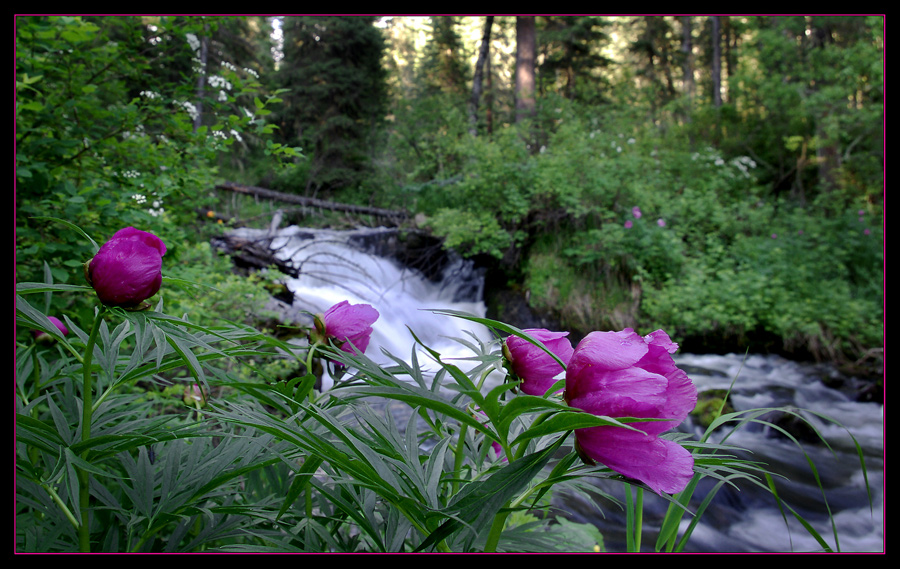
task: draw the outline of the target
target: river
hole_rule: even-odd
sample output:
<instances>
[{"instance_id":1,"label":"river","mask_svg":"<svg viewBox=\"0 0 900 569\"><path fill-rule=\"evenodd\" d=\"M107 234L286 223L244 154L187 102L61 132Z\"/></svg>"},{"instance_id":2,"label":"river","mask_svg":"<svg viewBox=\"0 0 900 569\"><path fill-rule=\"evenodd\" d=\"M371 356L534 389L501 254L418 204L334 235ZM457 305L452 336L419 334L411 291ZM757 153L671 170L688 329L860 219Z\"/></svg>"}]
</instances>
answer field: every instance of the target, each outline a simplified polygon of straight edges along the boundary
<instances>
[{"instance_id":1,"label":"river","mask_svg":"<svg viewBox=\"0 0 900 569\"><path fill-rule=\"evenodd\" d=\"M802 409L829 446L804 441L803 450L771 428L755 425L730 433L727 443L749 451L745 457L765 463L769 471L785 476L777 481L779 494L824 537L829 546L844 552L884 552L883 478L884 436L883 404L856 401L852 392L833 388L835 369L795 362L771 355L739 354L711 355L678 353L675 357L679 366L686 370L700 392L732 388L731 403L735 410L789 406ZM444 260L443 272L434 279L373 253L393 229L335 231L290 227L275 231L244 229L234 232L243 238L268 242L277 255L300 269L300 276L286 283L295 298L285 317L302 322L304 311L317 313L342 300L372 304L380 313L367 354L376 361L390 362L381 349L404 358L416 347L407 325L427 344L447 358L471 355L455 338L490 340L490 332L466 320L434 314L430 309L451 309L484 316L483 275L470 262L451 256ZM744 483L737 489L726 487L719 491L690 539L686 552L816 552L822 548L789 513L786 521L769 493ZM607 551L621 551L625 543L620 531L625 517L614 503L588 502L577 496L557 497L558 508L573 520L592 523L603 531ZM645 497L645 550L653 551L654 530L666 503L654 496ZM865 456L870 502L853 438L852 434ZM609 482L597 486L615 495L623 485ZM700 436L704 429L687 421L681 428ZM707 478L696 493L704 497L712 484ZM816 484L809 460L814 464L822 486ZM835 422L821 419L816 414L826 415Z\"/></svg>"}]
</instances>

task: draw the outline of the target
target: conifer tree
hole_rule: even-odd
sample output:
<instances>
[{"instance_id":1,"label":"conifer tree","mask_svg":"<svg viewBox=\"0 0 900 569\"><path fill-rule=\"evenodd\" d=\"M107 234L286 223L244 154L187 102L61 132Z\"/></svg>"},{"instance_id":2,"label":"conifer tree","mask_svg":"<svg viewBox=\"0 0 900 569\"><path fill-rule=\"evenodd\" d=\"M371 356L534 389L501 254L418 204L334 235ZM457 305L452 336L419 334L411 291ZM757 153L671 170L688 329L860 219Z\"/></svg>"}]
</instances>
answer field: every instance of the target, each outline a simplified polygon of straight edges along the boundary
<instances>
[{"instance_id":1,"label":"conifer tree","mask_svg":"<svg viewBox=\"0 0 900 569\"><path fill-rule=\"evenodd\" d=\"M289 90L284 97L284 109L278 121L285 144L301 146L309 161L304 188L291 189L310 195L333 191L353 185L363 178L369 164L369 139L384 116L387 102L386 78L382 63L384 40L372 17L301 16L284 18L284 56L279 72L281 86Z\"/></svg>"}]
</instances>

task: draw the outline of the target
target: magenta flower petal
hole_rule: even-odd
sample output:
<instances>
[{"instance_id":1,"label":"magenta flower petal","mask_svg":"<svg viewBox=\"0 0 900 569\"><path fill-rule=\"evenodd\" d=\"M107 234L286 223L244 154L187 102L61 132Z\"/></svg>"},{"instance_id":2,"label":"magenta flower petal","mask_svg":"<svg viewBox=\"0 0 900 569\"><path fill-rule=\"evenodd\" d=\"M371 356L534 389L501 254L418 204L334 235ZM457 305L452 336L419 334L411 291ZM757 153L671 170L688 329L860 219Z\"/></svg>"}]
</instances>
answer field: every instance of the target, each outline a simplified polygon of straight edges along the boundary
<instances>
[{"instance_id":1,"label":"magenta flower petal","mask_svg":"<svg viewBox=\"0 0 900 569\"><path fill-rule=\"evenodd\" d=\"M357 348L360 352L364 352L368 346L373 330L371 326L379 317L378 311L368 304L351 305L348 301L341 301L328 309L321 317L324 324L324 332L326 336L333 339L340 349L350 354L354 353L351 344Z\"/></svg>"},{"instance_id":2,"label":"magenta flower petal","mask_svg":"<svg viewBox=\"0 0 900 569\"><path fill-rule=\"evenodd\" d=\"M131 239L139 241L155 249L159 252L160 256L164 256L167 252L167 248L161 239L152 233L140 230L133 227L126 227L116 232L111 239Z\"/></svg>"},{"instance_id":3,"label":"magenta flower petal","mask_svg":"<svg viewBox=\"0 0 900 569\"><path fill-rule=\"evenodd\" d=\"M69 331L62 321L58 318L53 316L49 316L48 318L60 332L64 336L68 334Z\"/></svg>"},{"instance_id":4,"label":"magenta flower petal","mask_svg":"<svg viewBox=\"0 0 900 569\"><path fill-rule=\"evenodd\" d=\"M576 441L582 453L627 477L642 481L654 491L674 494L683 490L693 477L693 459L691 453L673 441L614 426L602 426L576 430ZM644 424L635 424L639 428Z\"/></svg>"},{"instance_id":5,"label":"magenta flower petal","mask_svg":"<svg viewBox=\"0 0 900 569\"><path fill-rule=\"evenodd\" d=\"M571 406L598 416L646 418L666 420L636 423L631 426L643 432L639 433L619 427L600 427L576 431L576 440L583 453L594 461L601 462L621 473L645 482L653 488L674 488L685 480L685 462L691 453L675 451L679 445L658 439L658 435L678 426L696 405L697 391L687 374L676 366L671 356L678 347L663 330L659 330L642 337L629 328L619 332L593 332L584 338L575 349L567 368L565 400ZM652 464L658 464L661 472L654 471ZM621 469L620 465L628 465L628 471ZM664 485L667 475L673 478ZM635 443L634 448L629 448L628 443Z\"/></svg>"},{"instance_id":6,"label":"magenta flower petal","mask_svg":"<svg viewBox=\"0 0 900 569\"><path fill-rule=\"evenodd\" d=\"M52 316L48 316L48 318L52 324L56 327L63 336L67 335L69 332L68 328L65 325L59 318ZM35 330L33 334L35 338L40 338L45 337L49 338L49 335L44 332L39 330Z\"/></svg>"},{"instance_id":7,"label":"magenta flower petal","mask_svg":"<svg viewBox=\"0 0 900 569\"><path fill-rule=\"evenodd\" d=\"M166 251L165 245L157 236L131 227L127 227L119 231L103 245L88 265L87 277L102 303L111 306L134 307L158 292L162 282L161 268L162 258Z\"/></svg>"},{"instance_id":8,"label":"magenta flower petal","mask_svg":"<svg viewBox=\"0 0 900 569\"><path fill-rule=\"evenodd\" d=\"M521 389L525 394L543 396L555 381L555 377L563 371L563 367L549 354L539 347L524 339L517 336L511 335L505 341L505 347L504 354L511 365L513 373L522 380ZM554 332L544 329L525 329L526 333L543 344L564 363L568 363L574 351L567 337L569 332Z\"/></svg>"}]
</instances>

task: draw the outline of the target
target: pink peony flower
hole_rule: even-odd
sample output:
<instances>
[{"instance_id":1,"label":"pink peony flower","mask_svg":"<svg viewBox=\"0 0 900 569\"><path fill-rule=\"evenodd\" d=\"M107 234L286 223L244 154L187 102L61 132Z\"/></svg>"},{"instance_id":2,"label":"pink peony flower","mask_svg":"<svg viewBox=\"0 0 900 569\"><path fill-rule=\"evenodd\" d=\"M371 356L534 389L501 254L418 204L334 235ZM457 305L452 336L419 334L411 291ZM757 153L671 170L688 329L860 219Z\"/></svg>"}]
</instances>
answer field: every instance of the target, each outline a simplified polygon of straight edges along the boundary
<instances>
[{"instance_id":1,"label":"pink peony flower","mask_svg":"<svg viewBox=\"0 0 900 569\"><path fill-rule=\"evenodd\" d=\"M133 309L158 292L162 283L161 264L167 248L160 238L153 234L129 226L117 232L104 244L93 258L86 266L85 275L101 302L109 306L119 306Z\"/></svg>"},{"instance_id":2,"label":"pink peony flower","mask_svg":"<svg viewBox=\"0 0 900 569\"><path fill-rule=\"evenodd\" d=\"M67 335L69 331L68 330L61 320L53 316L48 316L48 318L51 322L59 331L63 336ZM34 330L34 338L36 339L45 337L50 338L48 334L44 332L39 330Z\"/></svg>"},{"instance_id":3,"label":"pink peony flower","mask_svg":"<svg viewBox=\"0 0 900 569\"><path fill-rule=\"evenodd\" d=\"M666 224L665 220L661 218L660 217L657 221L657 225L661 227L664 227Z\"/></svg>"},{"instance_id":4,"label":"pink peony flower","mask_svg":"<svg viewBox=\"0 0 900 569\"><path fill-rule=\"evenodd\" d=\"M632 221L631 220L627 220L624 224L624 226L626 229L630 229L633 225Z\"/></svg>"},{"instance_id":5,"label":"pink peony flower","mask_svg":"<svg viewBox=\"0 0 900 569\"><path fill-rule=\"evenodd\" d=\"M563 371L563 367L549 354L537 346L520 337L512 335L505 340L503 351L505 358L510 364L514 375L523 381L520 388L523 392L530 395L543 396L555 381L554 378ZM574 351L570 342L566 337L569 332L554 332L544 329L525 329L526 334L543 343L549 350L567 364Z\"/></svg>"},{"instance_id":6,"label":"pink peony flower","mask_svg":"<svg viewBox=\"0 0 900 569\"><path fill-rule=\"evenodd\" d=\"M668 419L664 421L631 423L638 431L614 426L601 426L575 430L576 445L586 462L599 462L626 476L643 482L656 492L677 493L684 489L693 476L693 459L690 453L677 443L660 438L660 434L679 425L696 405L697 390L685 372L677 368L671 356L678 347L663 330L657 330L643 338L629 328L619 332L592 332L578 344L567 367L565 399L569 405L599 416Z\"/></svg>"},{"instance_id":7,"label":"pink peony flower","mask_svg":"<svg viewBox=\"0 0 900 569\"><path fill-rule=\"evenodd\" d=\"M632 209L632 213L635 218L638 219L642 217L642 213L639 207L635 205Z\"/></svg>"},{"instance_id":8,"label":"pink peony flower","mask_svg":"<svg viewBox=\"0 0 900 569\"><path fill-rule=\"evenodd\" d=\"M346 300L338 303L326 310L324 314L318 315L315 320L316 330L320 339L332 339L338 348L350 354L354 353L352 346L356 347L360 352L365 352L370 340L373 330L371 326L379 317L379 313L371 306L367 304L350 305Z\"/></svg>"}]
</instances>

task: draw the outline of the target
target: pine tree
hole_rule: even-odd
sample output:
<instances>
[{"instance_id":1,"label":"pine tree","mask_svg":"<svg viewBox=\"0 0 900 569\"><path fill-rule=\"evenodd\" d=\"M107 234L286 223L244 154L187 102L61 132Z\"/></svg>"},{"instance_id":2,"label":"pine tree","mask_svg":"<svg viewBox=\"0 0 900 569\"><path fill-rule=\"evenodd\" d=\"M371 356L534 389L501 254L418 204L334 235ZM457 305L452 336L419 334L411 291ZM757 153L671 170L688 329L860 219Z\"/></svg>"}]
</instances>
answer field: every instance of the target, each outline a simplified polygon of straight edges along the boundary
<instances>
[{"instance_id":1,"label":"pine tree","mask_svg":"<svg viewBox=\"0 0 900 569\"><path fill-rule=\"evenodd\" d=\"M304 16L284 18L284 56L279 72L280 85L290 91L284 97L284 110L279 117L279 126L285 143L293 146L300 145L309 160L304 192L308 196L354 185L363 178L369 166L369 152L371 136L385 115L387 102L386 75L382 65L385 42L372 17Z\"/></svg>"}]
</instances>

